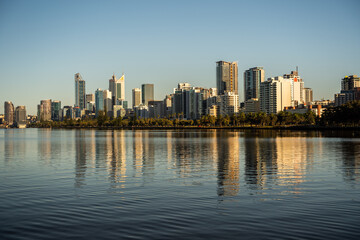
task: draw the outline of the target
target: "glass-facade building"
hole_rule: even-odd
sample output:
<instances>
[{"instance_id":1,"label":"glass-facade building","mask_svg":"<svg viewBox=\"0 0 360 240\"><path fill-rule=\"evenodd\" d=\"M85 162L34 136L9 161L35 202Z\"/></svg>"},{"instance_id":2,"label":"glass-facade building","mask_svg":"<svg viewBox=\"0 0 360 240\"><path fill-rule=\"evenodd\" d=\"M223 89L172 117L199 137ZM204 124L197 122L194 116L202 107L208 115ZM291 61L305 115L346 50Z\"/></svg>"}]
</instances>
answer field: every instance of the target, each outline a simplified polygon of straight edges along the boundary
<instances>
[{"instance_id":1,"label":"glass-facade building","mask_svg":"<svg viewBox=\"0 0 360 240\"><path fill-rule=\"evenodd\" d=\"M60 113L61 109L61 101L52 101L51 104L51 119L54 121L58 121L62 119L60 119L61 115Z\"/></svg>"},{"instance_id":2,"label":"glass-facade building","mask_svg":"<svg viewBox=\"0 0 360 240\"><path fill-rule=\"evenodd\" d=\"M255 67L249 69L244 72L244 101L246 101L255 98L259 99L260 97L260 83L265 81L265 72L263 68L264 67Z\"/></svg>"},{"instance_id":3,"label":"glass-facade building","mask_svg":"<svg viewBox=\"0 0 360 240\"><path fill-rule=\"evenodd\" d=\"M236 62L217 61L219 62L216 62L216 77L218 93L220 95L224 94L226 92L232 92L238 95L238 66L237 62Z\"/></svg>"},{"instance_id":4,"label":"glass-facade building","mask_svg":"<svg viewBox=\"0 0 360 240\"><path fill-rule=\"evenodd\" d=\"M81 73L76 73L75 76L75 107L79 107L81 110L85 108L86 106L86 97L85 84L85 80L83 80L80 74Z\"/></svg>"},{"instance_id":5,"label":"glass-facade building","mask_svg":"<svg viewBox=\"0 0 360 240\"><path fill-rule=\"evenodd\" d=\"M115 75L113 75L111 79L109 81L109 90L111 91L112 95L112 104L115 105L116 105L117 100L125 100L125 76L123 75L118 79L117 80Z\"/></svg>"},{"instance_id":6,"label":"glass-facade building","mask_svg":"<svg viewBox=\"0 0 360 240\"><path fill-rule=\"evenodd\" d=\"M154 84L142 84L141 95L142 93L142 103L147 106L149 101L155 100L154 99Z\"/></svg>"},{"instance_id":7,"label":"glass-facade building","mask_svg":"<svg viewBox=\"0 0 360 240\"><path fill-rule=\"evenodd\" d=\"M104 91L100 89L97 89L95 92L95 106L96 116L97 116L99 111L104 111Z\"/></svg>"}]
</instances>

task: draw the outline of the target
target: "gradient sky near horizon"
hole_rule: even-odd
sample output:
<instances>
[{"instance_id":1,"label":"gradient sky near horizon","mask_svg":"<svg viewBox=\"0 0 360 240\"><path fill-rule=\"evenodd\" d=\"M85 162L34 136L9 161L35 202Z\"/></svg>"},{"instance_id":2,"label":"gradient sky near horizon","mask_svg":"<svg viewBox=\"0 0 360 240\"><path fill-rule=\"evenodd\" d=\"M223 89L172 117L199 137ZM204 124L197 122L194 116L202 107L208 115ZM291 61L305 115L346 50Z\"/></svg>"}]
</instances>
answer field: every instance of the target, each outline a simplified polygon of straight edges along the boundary
<instances>
[{"instance_id":1,"label":"gradient sky near horizon","mask_svg":"<svg viewBox=\"0 0 360 240\"><path fill-rule=\"evenodd\" d=\"M97 88L108 89L108 81L114 72L118 76L125 72L126 98L131 104L131 88L140 87L142 83L153 83L155 87L155 97L158 101L173 91L179 82L189 82L193 86L216 87L215 62L220 60L231 61L238 61L239 73L239 96L243 100L243 72L251 67L264 66L266 78L285 74L299 66L299 74L305 82L305 86L313 89L315 99L334 99L334 93L340 92L340 80L346 75L360 74L360 0L336 1L331 0L293 1L104 1L38 1L0 0L0 114L4 109L4 101L12 101L15 106L25 105L29 114L36 114L36 107L42 99L62 100L62 105L74 105L74 74L79 72L86 81L86 93L93 93Z\"/></svg>"}]
</instances>

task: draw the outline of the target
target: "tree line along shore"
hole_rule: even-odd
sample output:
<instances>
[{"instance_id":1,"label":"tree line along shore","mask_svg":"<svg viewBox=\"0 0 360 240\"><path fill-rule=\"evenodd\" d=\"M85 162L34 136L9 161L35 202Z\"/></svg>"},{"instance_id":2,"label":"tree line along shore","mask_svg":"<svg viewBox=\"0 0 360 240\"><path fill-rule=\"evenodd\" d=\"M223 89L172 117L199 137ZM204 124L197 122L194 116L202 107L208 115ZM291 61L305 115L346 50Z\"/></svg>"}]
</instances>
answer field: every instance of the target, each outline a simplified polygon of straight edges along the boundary
<instances>
[{"instance_id":1,"label":"tree line along shore","mask_svg":"<svg viewBox=\"0 0 360 240\"><path fill-rule=\"evenodd\" d=\"M276 114L267 114L262 112L256 113L240 113L229 116L222 116L220 115L216 117L207 115L195 120L184 120L174 115L164 118L140 118L136 116L125 118L119 117L110 119L105 113L100 111L95 119L86 118L77 120L71 119L65 119L62 121L43 121L32 123L28 127L47 128L296 128L308 128L312 129L321 128L360 128L360 101L353 101L337 107L330 107L323 111L321 118L311 111L303 114L286 112L282 111Z\"/></svg>"}]
</instances>

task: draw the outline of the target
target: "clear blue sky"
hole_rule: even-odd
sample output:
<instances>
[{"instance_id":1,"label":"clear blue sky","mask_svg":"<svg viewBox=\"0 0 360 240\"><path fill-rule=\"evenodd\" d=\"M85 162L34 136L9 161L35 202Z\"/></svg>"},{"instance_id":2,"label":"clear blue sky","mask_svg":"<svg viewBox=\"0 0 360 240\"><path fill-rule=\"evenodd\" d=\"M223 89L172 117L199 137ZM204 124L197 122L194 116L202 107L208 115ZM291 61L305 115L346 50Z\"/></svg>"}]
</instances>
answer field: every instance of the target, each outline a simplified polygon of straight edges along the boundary
<instances>
[{"instance_id":1,"label":"clear blue sky","mask_svg":"<svg viewBox=\"0 0 360 240\"><path fill-rule=\"evenodd\" d=\"M215 62L219 60L238 61L239 67L239 87L240 99L243 99L243 71L251 67L264 66L266 78L285 74L298 67L306 87L313 87L315 99L333 99L333 95L340 90L340 79L346 75L360 74L360 1L327 1L184 1L36 1L0 0L0 113L3 113L3 101L11 101L16 105L26 105L29 114L36 114L36 107L41 99L61 100L63 105L74 105L74 74L80 72L86 81L86 91L91 94L98 88L108 88L108 80L114 72L118 76L124 72L126 77L126 98L131 103L131 89L146 83L155 83L155 98L161 99L175 88L178 82L188 82L195 86L216 87L215 76Z\"/></svg>"}]
</instances>

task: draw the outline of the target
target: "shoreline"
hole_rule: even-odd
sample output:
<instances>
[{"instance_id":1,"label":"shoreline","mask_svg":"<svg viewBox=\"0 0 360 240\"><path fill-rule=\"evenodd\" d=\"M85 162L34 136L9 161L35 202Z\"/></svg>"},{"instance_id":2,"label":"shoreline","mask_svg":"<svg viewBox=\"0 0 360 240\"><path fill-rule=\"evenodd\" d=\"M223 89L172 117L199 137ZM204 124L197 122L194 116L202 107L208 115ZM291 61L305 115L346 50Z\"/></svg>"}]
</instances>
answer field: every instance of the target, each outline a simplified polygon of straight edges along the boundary
<instances>
[{"instance_id":1,"label":"shoreline","mask_svg":"<svg viewBox=\"0 0 360 240\"><path fill-rule=\"evenodd\" d=\"M325 126L231 126L223 127L217 126L219 127L213 126L175 126L177 127L171 126L99 126L95 127L77 126L64 126L62 127L27 127L30 128L39 128L62 129L88 129L111 130L169 130L223 130L221 129L228 130L283 130L306 131L316 131L335 130L335 131L339 130L344 131L342 130L349 131L360 131L360 126L354 127Z\"/></svg>"}]
</instances>

